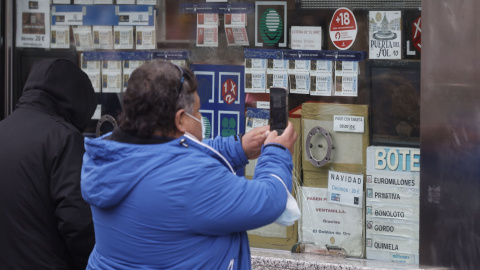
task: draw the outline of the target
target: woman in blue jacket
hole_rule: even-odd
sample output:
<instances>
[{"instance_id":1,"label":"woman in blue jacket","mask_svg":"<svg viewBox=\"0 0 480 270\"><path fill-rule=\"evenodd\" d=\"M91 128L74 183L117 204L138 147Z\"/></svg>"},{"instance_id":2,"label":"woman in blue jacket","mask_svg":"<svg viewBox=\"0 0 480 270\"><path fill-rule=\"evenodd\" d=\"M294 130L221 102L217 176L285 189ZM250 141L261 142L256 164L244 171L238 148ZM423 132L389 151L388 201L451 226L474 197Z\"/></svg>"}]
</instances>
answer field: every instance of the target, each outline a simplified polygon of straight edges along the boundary
<instances>
[{"instance_id":1,"label":"woman in blue jacket","mask_svg":"<svg viewBox=\"0 0 480 270\"><path fill-rule=\"evenodd\" d=\"M91 205L97 242L89 260L88 269L251 269L247 231L272 223L285 211L288 193L292 186L292 151L297 135L290 122L282 137L275 132L268 132L268 126L257 128L243 136L221 137L202 141L202 129L199 98L196 79L190 71L163 61L152 61L136 69L131 75L123 102L123 111L119 118L119 126L111 133L100 138L87 140L82 171L82 196ZM259 157L253 181L235 175L236 170L245 166L249 159Z\"/></svg>"}]
</instances>

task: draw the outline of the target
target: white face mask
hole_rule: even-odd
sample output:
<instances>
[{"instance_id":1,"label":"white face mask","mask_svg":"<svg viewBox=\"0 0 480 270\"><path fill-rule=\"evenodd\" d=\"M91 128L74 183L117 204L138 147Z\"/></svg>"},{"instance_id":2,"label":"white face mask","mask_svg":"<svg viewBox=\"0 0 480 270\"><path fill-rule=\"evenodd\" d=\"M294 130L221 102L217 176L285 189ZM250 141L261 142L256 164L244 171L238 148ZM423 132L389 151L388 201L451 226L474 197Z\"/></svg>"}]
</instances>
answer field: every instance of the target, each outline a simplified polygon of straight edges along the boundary
<instances>
[{"instance_id":1,"label":"white face mask","mask_svg":"<svg viewBox=\"0 0 480 270\"><path fill-rule=\"evenodd\" d=\"M185 113L186 115L193 119L201 124L202 130L202 139L205 139L205 126L203 121L203 117L202 117L199 119L190 114L186 112Z\"/></svg>"}]
</instances>

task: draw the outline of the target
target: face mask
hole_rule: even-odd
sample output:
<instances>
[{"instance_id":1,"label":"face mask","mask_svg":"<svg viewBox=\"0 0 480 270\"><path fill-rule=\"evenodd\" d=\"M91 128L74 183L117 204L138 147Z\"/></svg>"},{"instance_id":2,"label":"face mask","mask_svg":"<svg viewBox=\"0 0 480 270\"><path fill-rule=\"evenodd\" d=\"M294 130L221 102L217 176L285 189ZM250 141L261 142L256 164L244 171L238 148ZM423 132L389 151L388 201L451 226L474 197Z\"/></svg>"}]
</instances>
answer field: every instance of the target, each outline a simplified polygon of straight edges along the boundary
<instances>
[{"instance_id":1,"label":"face mask","mask_svg":"<svg viewBox=\"0 0 480 270\"><path fill-rule=\"evenodd\" d=\"M202 117L199 119L190 114L186 112L185 113L186 115L193 119L201 124L202 130L202 139L205 139L205 126L203 122L203 117Z\"/></svg>"}]
</instances>

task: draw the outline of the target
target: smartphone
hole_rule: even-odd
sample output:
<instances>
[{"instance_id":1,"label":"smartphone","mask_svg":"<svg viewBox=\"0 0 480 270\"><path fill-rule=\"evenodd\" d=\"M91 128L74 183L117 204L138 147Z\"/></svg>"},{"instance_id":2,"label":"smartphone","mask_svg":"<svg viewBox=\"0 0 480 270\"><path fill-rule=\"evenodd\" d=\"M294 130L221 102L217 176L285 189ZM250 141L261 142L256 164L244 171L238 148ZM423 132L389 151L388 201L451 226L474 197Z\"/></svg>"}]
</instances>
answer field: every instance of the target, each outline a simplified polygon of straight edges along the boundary
<instances>
[{"instance_id":1,"label":"smartphone","mask_svg":"<svg viewBox=\"0 0 480 270\"><path fill-rule=\"evenodd\" d=\"M270 131L276 130L278 133L278 135L281 135L287 126L288 122L288 89L283 87L271 87L270 90Z\"/></svg>"}]
</instances>

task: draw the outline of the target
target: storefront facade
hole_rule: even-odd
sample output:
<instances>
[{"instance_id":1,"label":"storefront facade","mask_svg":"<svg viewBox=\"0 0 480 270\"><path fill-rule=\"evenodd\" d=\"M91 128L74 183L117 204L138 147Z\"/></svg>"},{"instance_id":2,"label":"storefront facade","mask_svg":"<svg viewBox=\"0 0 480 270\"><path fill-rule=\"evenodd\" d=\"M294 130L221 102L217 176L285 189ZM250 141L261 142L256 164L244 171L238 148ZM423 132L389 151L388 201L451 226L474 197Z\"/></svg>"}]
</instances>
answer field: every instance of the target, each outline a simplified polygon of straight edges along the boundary
<instances>
[{"instance_id":1,"label":"storefront facade","mask_svg":"<svg viewBox=\"0 0 480 270\"><path fill-rule=\"evenodd\" d=\"M402 262L406 264L474 269L480 262L480 217L479 146L480 136L477 101L480 97L480 72L478 47L480 22L476 14L480 9L476 0L466 0L459 3L445 0L245 1L99 0L54 0L20 1L7 0L0 3L2 48L0 72L3 86L0 119L9 115L13 110L31 66L37 60L54 57L69 58L88 74L97 93L99 104L85 135L93 137L109 131L109 125L100 128L99 121L116 118L121 108L121 98L131 72L141 63L161 58L192 69L197 76L207 137L244 133L254 126L268 123L270 87L287 87L290 118L300 135L294 156L297 201L303 206L301 220L292 227L268 227L249 232L252 247L298 251L301 244L355 258L378 261ZM252 176L255 168L254 161L243 173L248 178Z\"/></svg>"}]
</instances>

